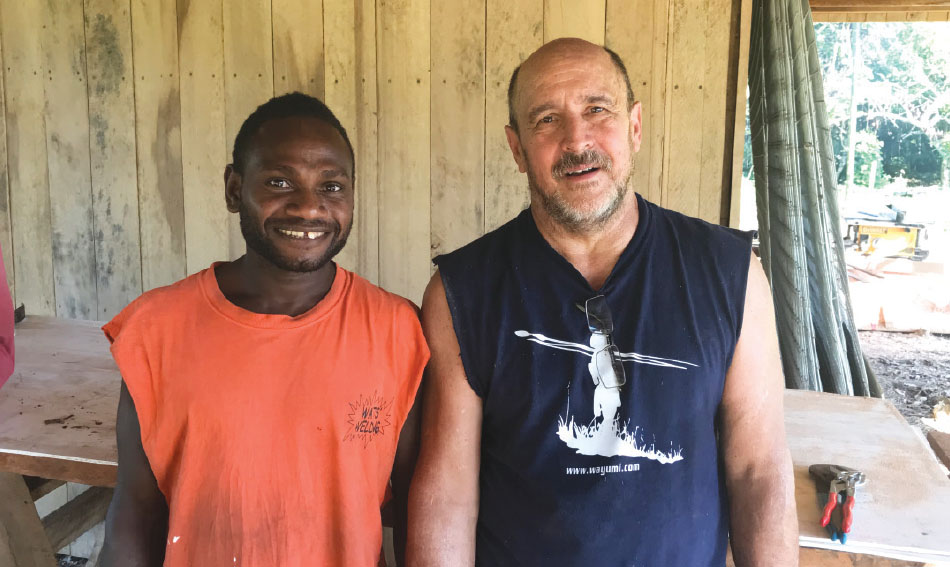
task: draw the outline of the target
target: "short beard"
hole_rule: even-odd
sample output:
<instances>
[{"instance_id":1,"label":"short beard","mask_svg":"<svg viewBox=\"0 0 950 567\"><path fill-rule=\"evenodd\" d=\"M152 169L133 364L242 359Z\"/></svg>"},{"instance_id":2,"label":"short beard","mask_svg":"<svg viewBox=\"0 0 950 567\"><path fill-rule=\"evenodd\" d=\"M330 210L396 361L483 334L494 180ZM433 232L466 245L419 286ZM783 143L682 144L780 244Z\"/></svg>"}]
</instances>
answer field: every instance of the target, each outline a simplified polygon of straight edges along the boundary
<instances>
[{"instance_id":1,"label":"short beard","mask_svg":"<svg viewBox=\"0 0 950 567\"><path fill-rule=\"evenodd\" d=\"M258 227L251 222L251 216L243 202L239 208L240 228L248 248L252 250L279 269L287 271L302 273L314 272L321 269L344 248L352 226L352 222L343 229L337 223L332 226L335 237L324 254L316 259L307 259L301 260L288 258L281 253Z\"/></svg>"},{"instance_id":2,"label":"short beard","mask_svg":"<svg viewBox=\"0 0 950 567\"><path fill-rule=\"evenodd\" d=\"M530 193L538 198L543 209L552 220L568 232L575 234L584 234L604 226L621 207L626 196L634 168L632 157L628 174L623 180L615 184L610 198L597 210L589 211L582 211L572 207L557 193L547 194L541 191L529 163L527 168ZM562 177L569 167L589 163L595 164L608 173L612 170L613 165L608 156L589 150L581 155L564 155L554 167L553 171L555 179Z\"/></svg>"}]
</instances>

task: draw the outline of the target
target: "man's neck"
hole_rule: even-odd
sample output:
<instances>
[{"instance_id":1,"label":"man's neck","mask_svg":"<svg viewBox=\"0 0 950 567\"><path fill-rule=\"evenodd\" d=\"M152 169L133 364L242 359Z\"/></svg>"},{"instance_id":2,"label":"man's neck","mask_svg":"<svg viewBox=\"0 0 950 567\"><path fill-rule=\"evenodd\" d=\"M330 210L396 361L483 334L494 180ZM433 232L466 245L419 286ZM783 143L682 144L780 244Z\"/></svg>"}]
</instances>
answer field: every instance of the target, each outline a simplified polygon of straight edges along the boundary
<instances>
[{"instance_id":1,"label":"man's neck","mask_svg":"<svg viewBox=\"0 0 950 567\"><path fill-rule=\"evenodd\" d=\"M313 308L329 292L337 269L334 263L328 262L318 270L313 272L293 272L280 269L250 250L244 256L232 262L221 264L216 267L215 273L219 287L226 298L232 303L244 309L255 313L297 316Z\"/></svg>"},{"instance_id":2,"label":"man's neck","mask_svg":"<svg viewBox=\"0 0 950 567\"><path fill-rule=\"evenodd\" d=\"M531 205L531 212L539 231L548 243L580 272L594 290L598 290L603 286L620 256L631 240L636 230L639 218L636 195L629 190L619 209L602 225L588 231L578 233L570 231L552 219L533 198Z\"/></svg>"}]
</instances>

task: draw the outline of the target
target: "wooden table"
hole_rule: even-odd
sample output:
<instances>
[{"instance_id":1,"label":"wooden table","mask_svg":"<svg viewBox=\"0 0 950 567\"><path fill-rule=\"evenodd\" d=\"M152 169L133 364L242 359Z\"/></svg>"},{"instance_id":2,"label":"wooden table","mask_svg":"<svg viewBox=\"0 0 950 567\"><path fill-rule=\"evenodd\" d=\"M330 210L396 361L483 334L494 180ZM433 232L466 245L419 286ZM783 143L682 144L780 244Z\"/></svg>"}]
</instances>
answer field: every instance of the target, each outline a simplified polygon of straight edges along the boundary
<instances>
[{"instance_id":1,"label":"wooden table","mask_svg":"<svg viewBox=\"0 0 950 567\"><path fill-rule=\"evenodd\" d=\"M115 417L121 380L99 322L68 320L44 317L29 317L16 326L16 371L0 391L0 503L0 566L55 566L53 546L92 521L87 513L93 506L99 518L109 491L92 489L75 500L76 505L63 507L41 521L22 475L105 487L114 485L116 476Z\"/></svg>"},{"instance_id":2,"label":"wooden table","mask_svg":"<svg viewBox=\"0 0 950 567\"><path fill-rule=\"evenodd\" d=\"M789 446L793 459L801 546L898 559L923 563L950 564L950 482L925 443L889 402L880 399L851 397L800 391L787 391L785 398L785 419ZM816 488L808 473L808 466L817 463L841 464L867 473L867 484L857 492L854 524L846 545L831 541L826 532L819 524L820 512Z\"/></svg>"},{"instance_id":3,"label":"wooden table","mask_svg":"<svg viewBox=\"0 0 950 567\"><path fill-rule=\"evenodd\" d=\"M922 442L888 401L795 391L785 392L787 436L794 463L803 565L819 564L804 557L817 557L815 548L925 562L950 562L950 483ZM116 472L115 418L120 378L99 323L32 316L16 327L17 370L0 392L0 503L0 566L50 565L48 542L43 548L43 529L20 474L100 486L113 486ZM831 541L818 523L819 511L816 489L807 472L809 464L836 463L866 471L870 481L858 494L854 528L846 546ZM13 550L15 561L4 558Z\"/></svg>"}]
</instances>

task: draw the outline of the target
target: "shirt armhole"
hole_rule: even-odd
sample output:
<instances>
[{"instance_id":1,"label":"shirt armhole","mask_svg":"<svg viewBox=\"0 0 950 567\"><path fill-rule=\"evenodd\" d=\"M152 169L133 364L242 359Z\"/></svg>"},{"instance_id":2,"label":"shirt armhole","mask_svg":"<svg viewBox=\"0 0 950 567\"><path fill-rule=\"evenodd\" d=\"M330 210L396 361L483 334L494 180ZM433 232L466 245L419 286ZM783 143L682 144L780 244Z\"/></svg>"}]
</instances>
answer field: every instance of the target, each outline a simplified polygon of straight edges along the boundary
<instances>
[{"instance_id":1,"label":"shirt armhole","mask_svg":"<svg viewBox=\"0 0 950 567\"><path fill-rule=\"evenodd\" d=\"M736 292L735 303L735 340L728 351L725 369L731 368L736 346L741 335L744 319L745 302L748 288L748 278L750 266L752 259L752 241L753 237L751 232L741 232L739 235L741 239L740 255L739 266L736 270L736 279L735 286Z\"/></svg>"},{"instance_id":2,"label":"shirt armhole","mask_svg":"<svg viewBox=\"0 0 950 567\"><path fill-rule=\"evenodd\" d=\"M156 405L151 372L146 349L142 337L136 332L135 325L130 323L121 314L101 328L111 343L111 351L120 373L133 401L138 418L143 448L148 448L148 443L154 428Z\"/></svg>"},{"instance_id":3,"label":"shirt armhole","mask_svg":"<svg viewBox=\"0 0 950 567\"><path fill-rule=\"evenodd\" d=\"M460 319L460 312L457 302L457 298L452 290L452 286L446 282L445 272L440 272L441 277L443 277L443 286L450 311L453 326L459 347L460 356L465 374L466 380L469 385L478 397L484 399L484 385L476 378L480 375L476 372L474 363L472 359L472 349L473 345L463 343L468 343L468 333L465 332L466 325ZM447 279L451 280L451 276Z\"/></svg>"}]
</instances>

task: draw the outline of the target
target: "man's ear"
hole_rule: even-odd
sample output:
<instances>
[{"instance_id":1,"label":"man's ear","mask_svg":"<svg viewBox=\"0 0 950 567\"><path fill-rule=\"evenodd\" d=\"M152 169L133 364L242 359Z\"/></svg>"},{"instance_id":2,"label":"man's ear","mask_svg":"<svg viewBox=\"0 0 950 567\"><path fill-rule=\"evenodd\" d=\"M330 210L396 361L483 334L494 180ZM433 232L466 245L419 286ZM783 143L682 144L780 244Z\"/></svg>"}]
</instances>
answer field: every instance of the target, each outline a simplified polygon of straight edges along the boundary
<instances>
[{"instance_id":1,"label":"man's ear","mask_svg":"<svg viewBox=\"0 0 950 567\"><path fill-rule=\"evenodd\" d=\"M237 172L232 164L228 164L225 169L224 173L225 193L225 198L228 211L232 213L238 212L240 208L242 180L241 175Z\"/></svg>"},{"instance_id":2,"label":"man's ear","mask_svg":"<svg viewBox=\"0 0 950 567\"><path fill-rule=\"evenodd\" d=\"M511 151L521 173L525 173L527 170L527 164L520 141L519 135L516 129L509 125L505 125L505 129L506 137Z\"/></svg>"},{"instance_id":3,"label":"man's ear","mask_svg":"<svg viewBox=\"0 0 950 567\"><path fill-rule=\"evenodd\" d=\"M638 152L640 148L642 137L642 107L640 102L635 102L631 108L629 114L629 125L630 139L633 150L634 153Z\"/></svg>"}]
</instances>

